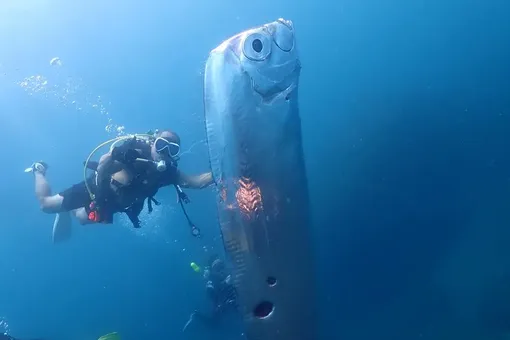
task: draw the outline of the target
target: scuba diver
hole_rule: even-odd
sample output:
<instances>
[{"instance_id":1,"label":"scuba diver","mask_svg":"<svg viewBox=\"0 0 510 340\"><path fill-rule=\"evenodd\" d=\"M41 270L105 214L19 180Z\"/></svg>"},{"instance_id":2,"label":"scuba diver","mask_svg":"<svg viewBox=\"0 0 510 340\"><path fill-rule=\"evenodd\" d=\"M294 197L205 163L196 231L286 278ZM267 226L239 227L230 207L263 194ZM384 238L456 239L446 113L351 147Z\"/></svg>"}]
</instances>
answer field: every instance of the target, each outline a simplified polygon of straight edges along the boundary
<instances>
[{"instance_id":1,"label":"scuba diver","mask_svg":"<svg viewBox=\"0 0 510 340\"><path fill-rule=\"evenodd\" d=\"M211 172L196 176L190 176L177 169L180 150L180 137L174 132L167 130L150 135L137 135L117 138L112 145L109 152L101 156L99 162L90 161L91 156L102 146L109 142L103 143L94 150L85 163L85 169L95 170L95 174L84 178L84 180L57 194L52 195L50 186L46 178L48 165L42 161L34 163L24 171L33 173L35 178L35 192L43 212L57 214L53 229L53 241L57 242L70 237L71 222L70 211L77 218L80 224L100 223L109 224L113 223L113 214L120 212L126 213L135 228L141 227L138 216L143 209L146 198L149 212L152 212L152 203L159 204L154 198L159 189L166 186L174 185L179 196L179 201L194 235L198 236L198 230L190 220L182 204L190 201L180 187L187 188L202 189L214 183Z\"/></svg>"},{"instance_id":2,"label":"scuba diver","mask_svg":"<svg viewBox=\"0 0 510 340\"><path fill-rule=\"evenodd\" d=\"M235 310L237 307L236 291L232 281L231 275L227 273L225 264L217 255L213 255L209 260L208 265L204 270L203 276L206 281L206 291L209 298L212 303L212 310L206 313L196 310L191 314L189 319L183 329L183 333L195 319L211 327L219 323L220 317L230 310Z\"/></svg>"}]
</instances>

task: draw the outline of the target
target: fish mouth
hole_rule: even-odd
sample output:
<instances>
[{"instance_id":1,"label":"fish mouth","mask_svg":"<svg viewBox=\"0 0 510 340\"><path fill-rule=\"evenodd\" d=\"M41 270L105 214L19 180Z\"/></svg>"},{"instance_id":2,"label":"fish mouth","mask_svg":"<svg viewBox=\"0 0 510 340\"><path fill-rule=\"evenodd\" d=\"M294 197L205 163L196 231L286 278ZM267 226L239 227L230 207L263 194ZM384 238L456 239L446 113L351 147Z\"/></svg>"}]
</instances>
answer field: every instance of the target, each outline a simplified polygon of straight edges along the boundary
<instances>
[{"instance_id":1,"label":"fish mouth","mask_svg":"<svg viewBox=\"0 0 510 340\"><path fill-rule=\"evenodd\" d=\"M265 86L257 83L255 79L247 73L246 74L250 79L251 87L255 93L262 97L263 101L270 102L274 100L284 94L285 94L286 100L288 100L288 96L296 87L296 73L300 72L301 66L298 61L293 71L288 74L284 79L278 82L272 82L271 86ZM259 73L260 76L264 76L263 75ZM267 83L270 83L269 79Z\"/></svg>"}]
</instances>

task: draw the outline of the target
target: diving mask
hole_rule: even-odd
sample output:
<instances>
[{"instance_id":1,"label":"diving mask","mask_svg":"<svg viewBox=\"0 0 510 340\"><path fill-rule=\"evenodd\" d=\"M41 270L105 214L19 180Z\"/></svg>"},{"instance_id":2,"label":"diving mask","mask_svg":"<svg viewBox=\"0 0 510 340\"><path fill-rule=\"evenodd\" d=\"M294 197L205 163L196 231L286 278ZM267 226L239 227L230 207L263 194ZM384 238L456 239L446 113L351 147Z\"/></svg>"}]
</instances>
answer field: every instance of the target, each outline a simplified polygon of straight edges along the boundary
<instances>
[{"instance_id":1,"label":"diving mask","mask_svg":"<svg viewBox=\"0 0 510 340\"><path fill-rule=\"evenodd\" d=\"M176 158L179 154L180 150L180 145L174 142L172 142L167 139L169 137L158 137L154 142L154 146L157 153L162 154L162 153L166 154L172 158Z\"/></svg>"}]
</instances>

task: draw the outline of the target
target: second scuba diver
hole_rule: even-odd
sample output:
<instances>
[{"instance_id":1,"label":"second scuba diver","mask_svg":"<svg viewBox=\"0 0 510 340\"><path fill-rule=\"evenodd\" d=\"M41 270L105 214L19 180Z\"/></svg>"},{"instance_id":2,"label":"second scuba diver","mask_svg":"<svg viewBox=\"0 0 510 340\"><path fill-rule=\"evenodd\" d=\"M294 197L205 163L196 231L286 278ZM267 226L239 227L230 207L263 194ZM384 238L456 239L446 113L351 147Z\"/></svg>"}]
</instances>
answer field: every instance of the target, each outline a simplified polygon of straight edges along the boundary
<instances>
[{"instance_id":1,"label":"second scuba diver","mask_svg":"<svg viewBox=\"0 0 510 340\"><path fill-rule=\"evenodd\" d=\"M203 276L206 281L205 289L212 305L212 309L208 312L204 312L196 310L191 314L189 319L183 329L184 332L195 319L211 328L218 323L223 315L230 310L235 310L237 307L236 291L232 281L231 275L227 273L225 264L218 256L214 255L208 260L208 265L204 270Z\"/></svg>"}]
</instances>

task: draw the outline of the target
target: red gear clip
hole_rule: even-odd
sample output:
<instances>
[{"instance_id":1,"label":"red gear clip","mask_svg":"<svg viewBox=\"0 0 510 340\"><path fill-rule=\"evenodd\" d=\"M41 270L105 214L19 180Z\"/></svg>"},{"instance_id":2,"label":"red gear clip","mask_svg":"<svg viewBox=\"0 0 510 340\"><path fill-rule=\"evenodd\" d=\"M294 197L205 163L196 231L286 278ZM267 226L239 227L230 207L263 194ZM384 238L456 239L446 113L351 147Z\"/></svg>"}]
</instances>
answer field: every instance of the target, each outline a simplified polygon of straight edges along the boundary
<instances>
[{"instance_id":1,"label":"red gear clip","mask_svg":"<svg viewBox=\"0 0 510 340\"><path fill-rule=\"evenodd\" d=\"M91 210L88 215L88 219L91 221L95 222L99 222L100 220L100 215L96 208L96 206L95 202L91 202L89 206L90 210Z\"/></svg>"}]
</instances>

